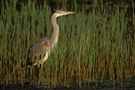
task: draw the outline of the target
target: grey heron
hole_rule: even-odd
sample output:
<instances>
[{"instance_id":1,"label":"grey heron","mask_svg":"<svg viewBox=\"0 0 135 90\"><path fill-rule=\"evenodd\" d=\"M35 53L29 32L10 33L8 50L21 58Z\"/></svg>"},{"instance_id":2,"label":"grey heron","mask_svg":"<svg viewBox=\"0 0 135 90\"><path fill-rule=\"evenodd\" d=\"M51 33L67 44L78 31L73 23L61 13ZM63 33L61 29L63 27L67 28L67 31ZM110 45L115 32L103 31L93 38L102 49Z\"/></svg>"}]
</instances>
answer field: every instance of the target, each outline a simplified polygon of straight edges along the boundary
<instances>
[{"instance_id":1,"label":"grey heron","mask_svg":"<svg viewBox=\"0 0 135 90\"><path fill-rule=\"evenodd\" d=\"M59 17L65 15L72 14L75 12L66 11L56 10L55 13L52 14L51 18L51 22L53 29L53 30L52 34L50 38L45 37L40 39L35 43L31 46L30 47L28 51L28 57L26 63L26 65L41 65L42 68L44 62L48 59L48 55L49 56L52 49L55 48L58 41L59 31L59 27L57 23L57 17Z\"/></svg>"},{"instance_id":2,"label":"grey heron","mask_svg":"<svg viewBox=\"0 0 135 90\"><path fill-rule=\"evenodd\" d=\"M41 70L43 66L43 63L47 60L49 55L53 48L55 48L58 41L59 31L59 27L57 23L57 17L59 17L65 15L72 14L75 12L66 11L56 10L55 13L52 14L51 18L51 22L53 29L53 30L52 34L50 38L45 37L40 39L35 43L31 46L30 47L28 51L28 57L26 63L26 65L25 66L21 68L21 70L25 67L30 66L41 65ZM20 68L16 67L9 77L10 80L10 78L15 71L19 69Z\"/></svg>"}]
</instances>

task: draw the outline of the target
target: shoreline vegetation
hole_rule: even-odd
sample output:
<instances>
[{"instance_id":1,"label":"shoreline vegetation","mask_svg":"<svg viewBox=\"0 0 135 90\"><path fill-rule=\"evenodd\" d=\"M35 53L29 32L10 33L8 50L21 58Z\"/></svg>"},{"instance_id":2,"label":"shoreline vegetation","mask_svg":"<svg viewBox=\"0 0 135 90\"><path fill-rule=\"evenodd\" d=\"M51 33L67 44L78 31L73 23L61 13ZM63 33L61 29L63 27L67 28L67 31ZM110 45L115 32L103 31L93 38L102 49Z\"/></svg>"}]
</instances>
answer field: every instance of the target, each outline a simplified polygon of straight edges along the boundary
<instances>
[{"instance_id":1,"label":"shoreline vegetation","mask_svg":"<svg viewBox=\"0 0 135 90\"><path fill-rule=\"evenodd\" d=\"M69 11L73 11L76 13L72 16L60 17L57 21L60 27L60 32L58 44L56 49L51 54L46 62L45 62L43 70L37 67L36 66L21 70L21 67L25 65L29 46L30 46L39 39L43 37L50 36L52 31L50 19L51 14L52 14L50 5L45 4L40 7L36 7L35 3L31 3L30 1L26 4L20 5L18 11L16 4L17 0L10 0L10 3L6 1L1 3L0 22L0 79L0 83L5 85L16 84L23 84L25 79L28 78L30 81L35 80L40 85L52 85L54 86L61 85L68 88L70 83L75 82L81 87L82 83L91 83L91 80L108 80L113 81L117 80L121 82L121 84L123 80L132 80L135 76L135 23L134 2L129 6L128 4L124 3L120 5L116 5L108 6L103 3L99 4L101 5L94 4L89 7L84 7L78 10L78 5L75 3L70 6L71 7ZM57 7L57 9L67 10L65 2L62 8ZM15 71L16 67L20 67L20 70ZM88 8L88 11L85 9Z\"/></svg>"}]
</instances>

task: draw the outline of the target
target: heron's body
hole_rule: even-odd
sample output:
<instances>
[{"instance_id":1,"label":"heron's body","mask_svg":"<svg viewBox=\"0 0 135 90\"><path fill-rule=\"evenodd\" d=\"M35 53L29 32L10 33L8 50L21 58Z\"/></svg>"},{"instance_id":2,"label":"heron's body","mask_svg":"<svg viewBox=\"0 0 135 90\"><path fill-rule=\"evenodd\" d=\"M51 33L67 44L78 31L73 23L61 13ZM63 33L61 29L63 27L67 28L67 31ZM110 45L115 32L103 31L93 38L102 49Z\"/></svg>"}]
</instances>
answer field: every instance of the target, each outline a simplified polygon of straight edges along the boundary
<instances>
[{"instance_id":1,"label":"heron's body","mask_svg":"<svg viewBox=\"0 0 135 90\"><path fill-rule=\"evenodd\" d=\"M71 14L75 13L73 12L69 12L57 10L56 11L53 15L52 14L51 21L53 29L53 32L50 38L42 38L39 40L29 48L27 62L26 61L27 65L36 65L40 64L44 65L43 64L48 58L48 57L50 54L52 50L56 45L58 41L59 31L59 27L56 21L57 21L57 17L64 15Z\"/></svg>"},{"instance_id":2,"label":"heron's body","mask_svg":"<svg viewBox=\"0 0 135 90\"><path fill-rule=\"evenodd\" d=\"M46 38L42 38L39 40L29 48L28 57L27 61L27 65L34 65L41 64L46 61L48 57L50 54L50 49L51 47L50 40Z\"/></svg>"}]
</instances>

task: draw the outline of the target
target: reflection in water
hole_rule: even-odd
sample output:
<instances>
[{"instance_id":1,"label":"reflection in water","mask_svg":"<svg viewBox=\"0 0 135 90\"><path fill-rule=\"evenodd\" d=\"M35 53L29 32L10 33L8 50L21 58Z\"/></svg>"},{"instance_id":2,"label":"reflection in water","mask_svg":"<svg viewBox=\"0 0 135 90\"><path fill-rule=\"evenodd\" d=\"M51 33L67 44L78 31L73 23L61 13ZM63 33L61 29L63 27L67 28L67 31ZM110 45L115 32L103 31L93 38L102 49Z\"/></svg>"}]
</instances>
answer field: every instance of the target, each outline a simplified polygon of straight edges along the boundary
<instances>
[{"instance_id":1,"label":"reflection in water","mask_svg":"<svg viewBox=\"0 0 135 90\"><path fill-rule=\"evenodd\" d=\"M40 86L37 86L35 81L32 82L34 83L30 85L29 80L26 80L25 84L23 85L25 86L19 85L21 84L13 85L7 85L9 86L0 85L0 90L21 90L19 89L24 90L38 90L36 89L40 90L44 89L42 90L49 89L56 89L60 90L58 89L66 90L68 89L73 90L77 89L78 90L83 90L81 89L86 90L84 89L91 90L113 90L111 89L117 90L121 89L122 90L135 90L135 81L130 82L126 81L124 81L120 84L118 81L114 81L112 82L108 80L107 80L103 82L100 81L96 82L94 81L89 84L89 87L87 84L83 85L83 83L81 88L80 89L79 85L78 85L74 83L70 84L68 88L67 88L60 86L56 86L56 88L53 88L53 86L48 86L44 85ZM122 83L122 87L121 85Z\"/></svg>"}]
</instances>

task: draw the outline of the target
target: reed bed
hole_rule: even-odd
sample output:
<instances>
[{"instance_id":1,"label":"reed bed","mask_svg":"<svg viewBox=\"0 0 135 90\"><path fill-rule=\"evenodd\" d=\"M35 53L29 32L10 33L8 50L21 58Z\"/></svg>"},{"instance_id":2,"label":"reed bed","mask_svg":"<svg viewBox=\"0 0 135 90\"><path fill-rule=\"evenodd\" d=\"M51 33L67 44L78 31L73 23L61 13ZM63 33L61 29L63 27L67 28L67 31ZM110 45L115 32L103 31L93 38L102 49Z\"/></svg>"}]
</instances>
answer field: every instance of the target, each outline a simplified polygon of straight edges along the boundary
<instances>
[{"instance_id":1,"label":"reed bed","mask_svg":"<svg viewBox=\"0 0 135 90\"><path fill-rule=\"evenodd\" d=\"M111 8L107 8L94 5L91 12L85 12L85 9L79 10L78 11L77 6L75 3L76 10L74 15L60 17L58 20L58 23L60 27L60 31L59 40L57 47L51 54L46 62L45 62L43 70L35 66L30 68L21 70L21 66L25 65L29 46L39 39L46 36L50 37L52 30L50 19L51 11L49 6L45 5L42 7L36 7L34 3L29 2L25 5L20 6L21 10L16 10L16 0L11 0L10 4L7 2L1 5L0 24L0 84L24 84L26 79L30 80L31 85L35 80L37 84L44 84L50 86L55 86L59 85L61 86L70 87L71 83L77 83L81 88L81 85L88 85L94 80L98 81L99 80L104 80L108 79L113 81L118 80L130 79L135 76L135 34L134 29L135 31L135 25L134 4L132 4L133 11L129 15L128 10L128 5L123 5L119 6L115 5Z\"/></svg>"}]
</instances>

